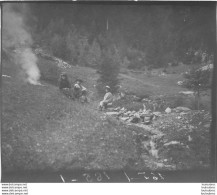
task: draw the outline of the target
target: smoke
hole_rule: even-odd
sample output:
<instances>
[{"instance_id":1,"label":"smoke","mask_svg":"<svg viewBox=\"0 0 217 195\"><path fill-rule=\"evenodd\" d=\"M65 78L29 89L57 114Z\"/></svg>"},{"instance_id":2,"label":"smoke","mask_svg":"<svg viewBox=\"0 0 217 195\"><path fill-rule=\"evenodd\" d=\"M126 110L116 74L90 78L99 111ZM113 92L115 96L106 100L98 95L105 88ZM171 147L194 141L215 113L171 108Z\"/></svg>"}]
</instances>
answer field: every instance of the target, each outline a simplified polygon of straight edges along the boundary
<instances>
[{"instance_id":1,"label":"smoke","mask_svg":"<svg viewBox=\"0 0 217 195\"><path fill-rule=\"evenodd\" d=\"M3 48L8 49L13 49L15 52L14 56L15 64L18 64L21 68L21 70L26 74L21 74L25 76L24 77L25 81L35 85L40 84L39 82L40 76L40 72L37 65L37 57L33 52L31 46L32 48L33 41L31 35L28 31L24 21L25 14L24 14L20 11L15 10L16 7L12 4L4 4L3 9L3 31L2 36L3 40L2 42ZM25 7L21 7L19 8L25 9Z\"/></svg>"}]
</instances>

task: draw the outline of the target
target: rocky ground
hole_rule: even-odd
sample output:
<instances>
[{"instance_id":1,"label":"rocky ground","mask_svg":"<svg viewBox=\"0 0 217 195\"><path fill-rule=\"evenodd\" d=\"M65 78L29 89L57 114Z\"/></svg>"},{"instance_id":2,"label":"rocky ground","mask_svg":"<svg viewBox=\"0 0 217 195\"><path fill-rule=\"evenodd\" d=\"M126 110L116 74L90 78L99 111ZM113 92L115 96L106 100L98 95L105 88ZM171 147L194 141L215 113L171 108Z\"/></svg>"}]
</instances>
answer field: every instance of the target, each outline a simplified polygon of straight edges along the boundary
<instances>
[{"instance_id":1,"label":"rocky ground","mask_svg":"<svg viewBox=\"0 0 217 195\"><path fill-rule=\"evenodd\" d=\"M138 131L134 131L135 140L140 159L136 161L134 158L131 163L131 167L139 168L145 164L152 169L173 170L197 168L204 168L209 167L210 145L210 138L209 134L211 119L210 113L203 110L192 110L186 107L166 108L165 111L159 112L160 111L155 112L148 110L144 107L138 111L130 111L124 108L116 107L118 108L111 108L105 112L104 118L111 117L127 127L132 127Z\"/></svg>"}]
</instances>

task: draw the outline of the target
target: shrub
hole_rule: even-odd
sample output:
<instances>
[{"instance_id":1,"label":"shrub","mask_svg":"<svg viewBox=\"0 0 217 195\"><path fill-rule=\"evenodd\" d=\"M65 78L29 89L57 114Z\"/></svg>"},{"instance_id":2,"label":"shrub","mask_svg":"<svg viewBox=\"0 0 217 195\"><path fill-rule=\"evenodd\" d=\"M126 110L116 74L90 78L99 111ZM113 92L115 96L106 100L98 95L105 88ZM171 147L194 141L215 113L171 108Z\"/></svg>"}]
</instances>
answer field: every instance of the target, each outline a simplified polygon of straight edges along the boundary
<instances>
[{"instance_id":1,"label":"shrub","mask_svg":"<svg viewBox=\"0 0 217 195\"><path fill-rule=\"evenodd\" d=\"M112 94L113 93L115 93L118 89L119 79L118 77L120 69L119 57L117 52L114 49L110 48L108 49L103 51L102 56L101 62L98 73L101 75L97 81L97 89L99 94L103 94L105 89L106 84L107 85L111 87Z\"/></svg>"},{"instance_id":2,"label":"shrub","mask_svg":"<svg viewBox=\"0 0 217 195\"><path fill-rule=\"evenodd\" d=\"M190 71L183 75L185 79L184 86L190 89L194 90L195 94L196 94L195 99L197 102L197 108L199 111L200 107L200 100L201 92L204 91L205 91L211 87L211 78L212 70L211 68L203 69L192 68Z\"/></svg>"}]
</instances>

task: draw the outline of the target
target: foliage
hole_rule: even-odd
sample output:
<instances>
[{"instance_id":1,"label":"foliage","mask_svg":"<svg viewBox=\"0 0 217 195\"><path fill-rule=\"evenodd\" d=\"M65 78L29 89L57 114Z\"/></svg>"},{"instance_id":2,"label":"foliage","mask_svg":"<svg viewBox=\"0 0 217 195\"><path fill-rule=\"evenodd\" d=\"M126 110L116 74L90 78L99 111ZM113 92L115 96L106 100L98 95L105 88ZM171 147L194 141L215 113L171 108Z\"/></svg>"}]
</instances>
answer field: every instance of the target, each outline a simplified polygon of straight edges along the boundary
<instances>
[{"instance_id":1,"label":"foliage","mask_svg":"<svg viewBox=\"0 0 217 195\"><path fill-rule=\"evenodd\" d=\"M201 91L208 90L211 86L211 69L207 69L205 70L193 68L190 71L190 72L185 73L184 76L185 79L184 86L190 89L194 90L196 95L195 98L197 98L197 109L201 108L200 107L200 95Z\"/></svg>"},{"instance_id":2,"label":"foliage","mask_svg":"<svg viewBox=\"0 0 217 195\"><path fill-rule=\"evenodd\" d=\"M125 5L118 6L112 5L98 5L93 6L82 4L70 6L66 4L31 4L30 6L32 13L29 19L34 30L33 35L38 44L49 46L52 51L60 57L73 63L84 66L94 66L98 65L101 58L103 44L100 37L107 31L109 31L111 41L116 44L121 60L127 59L130 68L157 67L166 67L168 63L172 63L175 61L181 61L185 63L201 63L201 55L194 55L198 52L210 55L214 53L215 44L215 7L211 2L205 5L202 3L195 6L191 4L177 5L172 4L162 5L135 5L131 6ZM131 48L131 52L134 52L133 57L127 52L127 48ZM35 16L35 20L31 19ZM108 46L106 41L104 44ZM190 49L193 52L189 53Z\"/></svg>"},{"instance_id":3,"label":"foliage","mask_svg":"<svg viewBox=\"0 0 217 195\"><path fill-rule=\"evenodd\" d=\"M114 93L117 91L119 82L118 76L120 69L120 63L118 54L114 49L110 48L108 50L104 50L102 53L101 63L99 67L99 71L100 75L99 79L97 81L97 87L99 94L104 93L105 89L105 85L106 87L107 85L111 87L111 91Z\"/></svg>"},{"instance_id":4,"label":"foliage","mask_svg":"<svg viewBox=\"0 0 217 195\"><path fill-rule=\"evenodd\" d=\"M206 70L196 69L197 68L192 68L190 71L184 74L184 78L186 79L184 83L185 87L192 89L197 92L197 91L206 90L210 87L211 83L210 82L211 75L211 71L210 69Z\"/></svg>"},{"instance_id":5,"label":"foliage","mask_svg":"<svg viewBox=\"0 0 217 195\"><path fill-rule=\"evenodd\" d=\"M99 62L101 58L101 50L99 44L95 39L92 44L93 45L90 45L89 49L86 56L86 63L88 66L92 66L95 67L99 65Z\"/></svg>"}]
</instances>

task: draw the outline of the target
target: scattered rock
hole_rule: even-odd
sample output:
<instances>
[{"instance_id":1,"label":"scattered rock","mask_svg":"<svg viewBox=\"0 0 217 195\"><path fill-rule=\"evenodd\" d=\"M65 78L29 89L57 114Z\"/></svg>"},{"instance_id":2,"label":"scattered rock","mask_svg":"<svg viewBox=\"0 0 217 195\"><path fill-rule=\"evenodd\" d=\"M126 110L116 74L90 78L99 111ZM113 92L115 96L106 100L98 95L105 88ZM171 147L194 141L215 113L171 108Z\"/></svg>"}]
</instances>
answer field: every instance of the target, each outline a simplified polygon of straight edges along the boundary
<instances>
[{"instance_id":1,"label":"scattered rock","mask_svg":"<svg viewBox=\"0 0 217 195\"><path fill-rule=\"evenodd\" d=\"M139 113L135 113L134 116L136 118L140 118L140 117Z\"/></svg>"},{"instance_id":2,"label":"scattered rock","mask_svg":"<svg viewBox=\"0 0 217 195\"><path fill-rule=\"evenodd\" d=\"M189 134L188 136L188 141L191 142L192 140L192 138Z\"/></svg>"},{"instance_id":3,"label":"scattered rock","mask_svg":"<svg viewBox=\"0 0 217 195\"><path fill-rule=\"evenodd\" d=\"M172 108L167 107L165 111L168 115L169 112L170 114L172 110L170 109Z\"/></svg>"},{"instance_id":4,"label":"scattered rock","mask_svg":"<svg viewBox=\"0 0 217 195\"><path fill-rule=\"evenodd\" d=\"M145 103L150 102L150 100L146 98L145 98L141 100L143 101L141 102Z\"/></svg>"},{"instance_id":5,"label":"scattered rock","mask_svg":"<svg viewBox=\"0 0 217 195\"><path fill-rule=\"evenodd\" d=\"M11 78L11 76L6 75L2 75L2 77Z\"/></svg>"},{"instance_id":6,"label":"scattered rock","mask_svg":"<svg viewBox=\"0 0 217 195\"><path fill-rule=\"evenodd\" d=\"M182 86L183 85L183 81L179 81L178 80L177 85Z\"/></svg>"},{"instance_id":7,"label":"scattered rock","mask_svg":"<svg viewBox=\"0 0 217 195\"><path fill-rule=\"evenodd\" d=\"M119 110L123 112L127 110L123 107L124 108L122 108Z\"/></svg>"},{"instance_id":8,"label":"scattered rock","mask_svg":"<svg viewBox=\"0 0 217 195\"><path fill-rule=\"evenodd\" d=\"M170 141L172 142L165 143L164 146L176 145L180 145L181 143L177 141Z\"/></svg>"},{"instance_id":9,"label":"scattered rock","mask_svg":"<svg viewBox=\"0 0 217 195\"><path fill-rule=\"evenodd\" d=\"M121 108L119 107L112 109L115 111L120 111Z\"/></svg>"},{"instance_id":10,"label":"scattered rock","mask_svg":"<svg viewBox=\"0 0 217 195\"><path fill-rule=\"evenodd\" d=\"M131 118L129 117L120 117L120 120L125 121L129 120Z\"/></svg>"},{"instance_id":11,"label":"scattered rock","mask_svg":"<svg viewBox=\"0 0 217 195\"><path fill-rule=\"evenodd\" d=\"M131 115L132 113L133 112L129 111L123 114L127 115Z\"/></svg>"}]
</instances>

